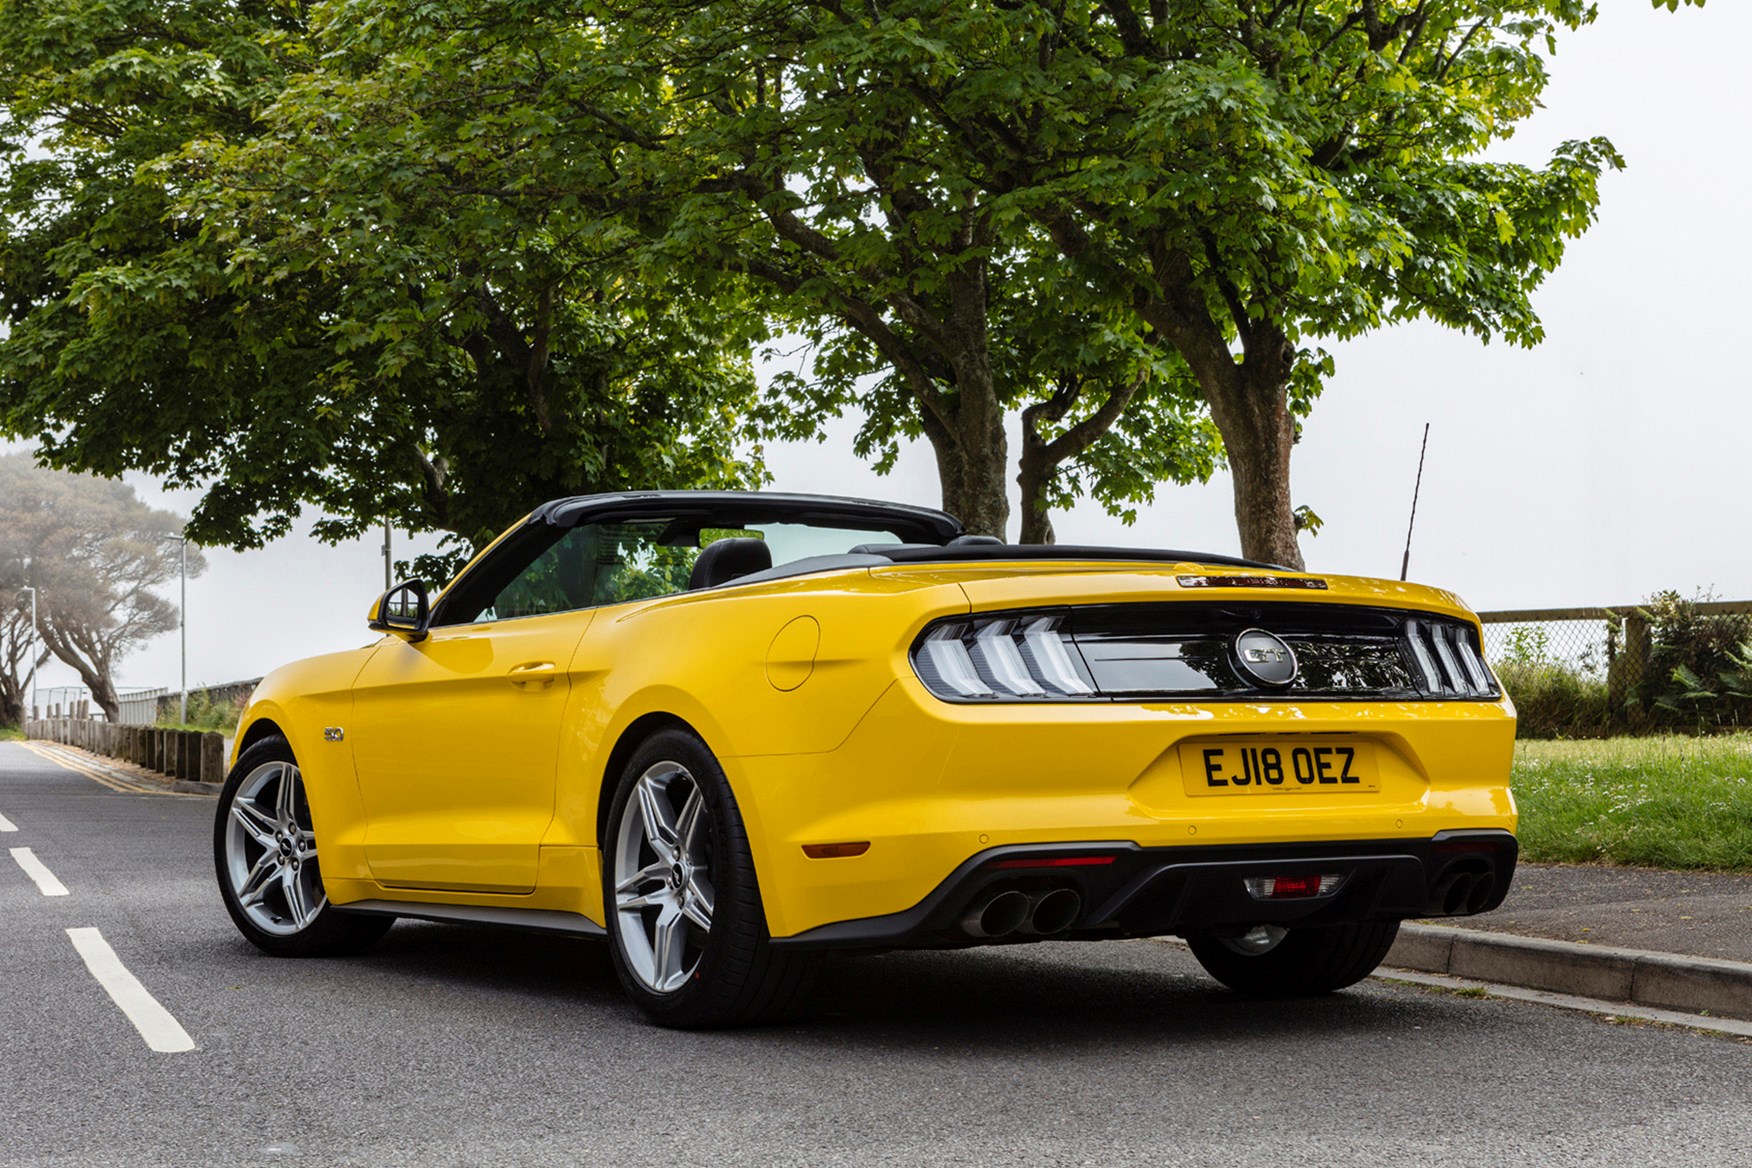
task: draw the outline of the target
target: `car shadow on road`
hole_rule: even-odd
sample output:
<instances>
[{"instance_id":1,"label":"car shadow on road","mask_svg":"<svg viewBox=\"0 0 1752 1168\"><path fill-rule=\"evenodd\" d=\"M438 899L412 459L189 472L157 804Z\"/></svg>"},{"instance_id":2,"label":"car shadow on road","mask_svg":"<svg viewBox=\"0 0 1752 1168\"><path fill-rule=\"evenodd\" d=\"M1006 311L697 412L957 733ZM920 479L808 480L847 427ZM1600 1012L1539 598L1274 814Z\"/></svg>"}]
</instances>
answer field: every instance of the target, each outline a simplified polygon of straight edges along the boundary
<instances>
[{"instance_id":1,"label":"car shadow on road","mask_svg":"<svg viewBox=\"0 0 1752 1168\"><path fill-rule=\"evenodd\" d=\"M926 1045L1111 1049L1120 1045L1229 1043L1250 1038L1276 1042L1301 1034L1404 1033L1443 1017L1452 1022L1452 1005L1442 995L1389 991L1379 985L1305 999L1252 1000L1227 991L1202 974L1185 950L1149 941L1096 944L1053 943L956 951L836 955L825 961L810 1001L798 1019L738 1034L738 1040L779 1041L803 1046L852 1044L877 1049ZM603 942L490 928L403 921L360 961L377 970L419 984L435 984L561 1003L631 1021L637 1018L621 991Z\"/></svg>"}]
</instances>

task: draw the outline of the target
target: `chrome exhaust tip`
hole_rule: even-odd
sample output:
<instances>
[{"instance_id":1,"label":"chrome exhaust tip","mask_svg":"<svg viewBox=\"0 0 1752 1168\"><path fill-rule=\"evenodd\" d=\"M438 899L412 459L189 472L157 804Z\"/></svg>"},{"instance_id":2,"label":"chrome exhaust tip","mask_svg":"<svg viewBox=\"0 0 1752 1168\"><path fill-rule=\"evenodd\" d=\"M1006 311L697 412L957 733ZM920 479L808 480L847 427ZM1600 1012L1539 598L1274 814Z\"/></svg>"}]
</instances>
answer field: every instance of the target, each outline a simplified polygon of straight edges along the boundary
<instances>
[{"instance_id":1,"label":"chrome exhaust tip","mask_svg":"<svg viewBox=\"0 0 1752 1168\"><path fill-rule=\"evenodd\" d=\"M1473 875L1466 873L1462 873L1453 877L1441 893L1441 904L1443 913L1450 915L1458 915L1465 910L1475 883Z\"/></svg>"},{"instance_id":2,"label":"chrome exhaust tip","mask_svg":"<svg viewBox=\"0 0 1752 1168\"><path fill-rule=\"evenodd\" d=\"M1028 917L1030 902L1028 897L1020 892L1011 890L999 893L987 899L976 900L961 919L961 927L968 935L978 938L995 938L1005 936L1016 931Z\"/></svg>"},{"instance_id":3,"label":"chrome exhaust tip","mask_svg":"<svg viewBox=\"0 0 1752 1168\"><path fill-rule=\"evenodd\" d=\"M1038 935L1051 935L1064 931L1074 924L1081 910L1081 896L1069 888L1060 888L1045 893L1031 900L1027 921L1021 927L1023 932Z\"/></svg>"}]
</instances>

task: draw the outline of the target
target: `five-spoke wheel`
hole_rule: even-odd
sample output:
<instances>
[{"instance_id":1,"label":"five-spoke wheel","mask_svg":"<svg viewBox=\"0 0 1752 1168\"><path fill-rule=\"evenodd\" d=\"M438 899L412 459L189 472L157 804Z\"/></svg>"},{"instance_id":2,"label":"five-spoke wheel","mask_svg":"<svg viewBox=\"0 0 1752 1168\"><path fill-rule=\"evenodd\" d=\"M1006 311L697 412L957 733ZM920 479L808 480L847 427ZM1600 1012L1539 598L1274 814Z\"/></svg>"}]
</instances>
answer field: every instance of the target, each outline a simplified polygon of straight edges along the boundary
<instances>
[{"instance_id":1,"label":"five-spoke wheel","mask_svg":"<svg viewBox=\"0 0 1752 1168\"><path fill-rule=\"evenodd\" d=\"M308 807L298 767L290 762L269 759L247 773L230 802L225 833L224 873L241 909L259 929L277 935L292 935L305 928L326 904Z\"/></svg>"},{"instance_id":2,"label":"five-spoke wheel","mask_svg":"<svg viewBox=\"0 0 1752 1168\"><path fill-rule=\"evenodd\" d=\"M712 928L715 896L713 882L710 814L697 779L681 764L668 760L651 766L634 782L633 797L624 804L616 833L613 879L614 923L628 966L650 991L667 994L681 987L698 966Z\"/></svg>"},{"instance_id":3,"label":"five-spoke wheel","mask_svg":"<svg viewBox=\"0 0 1752 1168\"><path fill-rule=\"evenodd\" d=\"M791 1012L805 997L814 963L812 956L772 946L745 831L733 792L717 760L696 736L679 728L660 731L646 740L623 765L606 824L603 870L611 951L620 980L633 1001L653 1020L676 1027L707 1027L763 1022Z\"/></svg>"},{"instance_id":4,"label":"five-spoke wheel","mask_svg":"<svg viewBox=\"0 0 1752 1168\"><path fill-rule=\"evenodd\" d=\"M223 900L239 930L257 946L276 955L301 956L347 952L376 940L393 922L393 918L349 915L330 906L321 875L315 831L301 771L284 737L268 736L244 750L221 793L215 828L215 857Z\"/></svg>"}]
</instances>

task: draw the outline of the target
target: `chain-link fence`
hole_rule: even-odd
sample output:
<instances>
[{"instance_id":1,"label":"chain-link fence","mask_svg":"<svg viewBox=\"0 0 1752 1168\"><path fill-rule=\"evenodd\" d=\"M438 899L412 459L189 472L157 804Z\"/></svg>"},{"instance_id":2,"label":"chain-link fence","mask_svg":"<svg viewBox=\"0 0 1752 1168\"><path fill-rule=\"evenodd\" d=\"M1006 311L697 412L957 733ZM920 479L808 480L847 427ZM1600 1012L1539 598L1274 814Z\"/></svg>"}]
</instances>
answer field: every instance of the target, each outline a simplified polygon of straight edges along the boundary
<instances>
[{"instance_id":1,"label":"chain-link fence","mask_svg":"<svg viewBox=\"0 0 1752 1168\"><path fill-rule=\"evenodd\" d=\"M1559 671L1588 683L1603 686L1608 710L1632 715L1666 684L1667 678L1650 677L1651 662L1655 660L1655 630L1664 617L1645 603L1610 607L1497 611L1478 614L1483 625L1486 657L1498 671ZM1752 615L1752 601L1683 601L1687 619L1716 620Z\"/></svg>"},{"instance_id":2,"label":"chain-link fence","mask_svg":"<svg viewBox=\"0 0 1752 1168\"><path fill-rule=\"evenodd\" d=\"M1479 614L1484 628L1484 653L1494 668L1555 666L1592 681L1610 680L1619 699L1631 673L1639 674L1647 659L1646 621L1643 636L1633 649L1627 642L1627 620L1632 618L1637 609L1584 609L1521 610Z\"/></svg>"}]
</instances>

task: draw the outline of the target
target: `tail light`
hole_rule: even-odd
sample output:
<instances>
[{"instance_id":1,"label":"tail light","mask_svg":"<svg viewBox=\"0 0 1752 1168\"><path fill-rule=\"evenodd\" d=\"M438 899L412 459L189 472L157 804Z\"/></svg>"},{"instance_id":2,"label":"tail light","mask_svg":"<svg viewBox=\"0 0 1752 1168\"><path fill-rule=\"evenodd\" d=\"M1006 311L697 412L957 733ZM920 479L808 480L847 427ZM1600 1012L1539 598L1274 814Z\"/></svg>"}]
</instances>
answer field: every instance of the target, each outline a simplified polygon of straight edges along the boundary
<instances>
[{"instance_id":1,"label":"tail light","mask_svg":"<svg viewBox=\"0 0 1752 1168\"><path fill-rule=\"evenodd\" d=\"M1476 626L1454 618L1371 607L1297 602L1200 602L1094 605L949 617L929 625L912 647L911 659L919 680L937 697L952 702L1030 702L1261 699L1345 700L1496 699L1497 685L1481 653ZM1269 686L1237 667L1238 638L1258 629L1268 631L1294 654L1297 670L1286 682Z\"/></svg>"},{"instance_id":2,"label":"tail light","mask_svg":"<svg viewBox=\"0 0 1752 1168\"><path fill-rule=\"evenodd\" d=\"M1043 700L1089 698L1096 692L1072 645L1061 635L1062 614L1031 614L947 621L932 628L914 652L914 666L922 682L938 696L962 699Z\"/></svg>"},{"instance_id":3,"label":"tail light","mask_svg":"<svg viewBox=\"0 0 1752 1168\"><path fill-rule=\"evenodd\" d=\"M1424 619L1407 619L1404 626L1405 643L1420 675L1421 687L1429 696L1494 697L1497 693L1494 679L1475 642L1472 628L1455 622Z\"/></svg>"}]
</instances>

